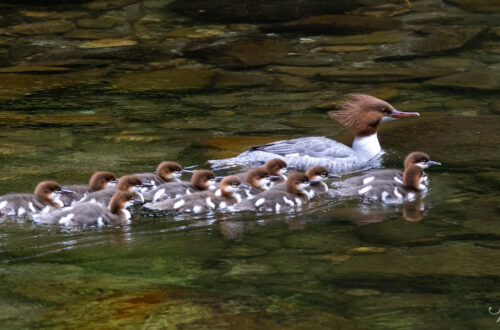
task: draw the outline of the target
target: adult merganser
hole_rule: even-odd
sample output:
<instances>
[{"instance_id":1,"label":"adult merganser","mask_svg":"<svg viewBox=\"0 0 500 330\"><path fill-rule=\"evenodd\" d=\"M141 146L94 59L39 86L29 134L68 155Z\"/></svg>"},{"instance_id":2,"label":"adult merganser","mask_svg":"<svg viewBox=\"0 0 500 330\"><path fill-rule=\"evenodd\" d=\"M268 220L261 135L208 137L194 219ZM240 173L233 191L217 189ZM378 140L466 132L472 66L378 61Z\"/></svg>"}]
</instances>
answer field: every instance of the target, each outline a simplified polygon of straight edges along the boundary
<instances>
[{"instance_id":1,"label":"adult merganser","mask_svg":"<svg viewBox=\"0 0 500 330\"><path fill-rule=\"evenodd\" d=\"M216 189L216 176L211 170L199 170L194 172L190 181L191 182L169 182L162 184L151 190L144 193L144 198L147 200L151 200L155 202L178 197L198 191L211 190Z\"/></svg>"},{"instance_id":2,"label":"adult merganser","mask_svg":"<svg viewBox=\"0 0 500 330\"><path fill-rule=\"evenodd\" d=\"M176 198L154 203L148 203L143 206L146 208L157 210L166 210L180 212L192 212L196 213L205 212L216 209L225 209L230 206L241 201L241 197L236 193L240 188L242 184L241 180L236 176L228 176L223 179L220 185L220 193L218 194L211 191L204 191L196 192Z\"/></svg>"},{"instance_id":3,"label":"adult merganser","mask_svg":"<svg viewBox=\"0 0 500 330\"><path fill-rule=\"evenodd\" d=\"M79 201L88 194L92 192L98 191L104 189L108 187L115 187L118 181L115 176L112 172L104 171L98 171L93 174L90 179L88 185L83 184L63 185L63 188L73 191L74 193L70 195L64 195L61 199L65 206L68 206Z\"/></svg>"},{"instance_id":4,"label":"adult merganser","mask_svg":"<svg viewBox=\"0 0 500 330\"><path fill-rule=\"evenodd\" d=\"M106 224L115 225L127 224L130 219L130 213L126 208L134 204L135 200L136 194L128 191L118 191L113 195L108 208L102 204L91 201L92 202L79 203L66 208L46 213L35 214L33 218L35 222L47 224L55 224L67 226L79 226L77 225L90 226L94 225L101 226Z\"/></svg>"},{"instance_id":5,"label":"adult merganser","mask_svg":"<svg viewBox=\"0 0 500 330\"><path fill-rule=\"evenodd\" d=\"M0 197L0 216L18 216L29 215L40 212L48 212L49 210L63 207L63 203L61 200L61 194L67 193L71 193L73 192L62 188L57 182L51 181L42 181L37 185L33 194L8 194Z\"/></svg>"},{"instance_id":6,"label":"adult merganser","mask_svg":"<svg viewBox=\"0 0 500 330\"><path fill-rule=\"evenodd\" d=\"M263 192L232 206L229 210L236 211L260 211L273 212L288 211L299 208L305 203L309 202L309 196L306 190L310 185L310 181L306 174L302 172L296 172L289 175L286 182L286 191L276 190L267 190Z\"/></svg>"},{"instance_id":7,"label":"adult merganser","mask_svg":"<svg viewBox=\"0 0 500 330\"><path fill-rule=\"evenodd\" d=\"M279 141L252 147L235 158L208 161L215 167L220 167L265 162L273 158L281 158L290 166L301 170L305 170L314 165L321 165L326 167L333 173L340 174L354 171L366 167L371 160L382 151L377 136L377 128L380 123L396 119L401 117L420 116L415 112L400 112L388 103L375 97L363 94L351 94L350 99L341 103L340 109L329 112L329 116L352 130L355 136L352 149L339 142L323 137L308 137Z\"/></svg>"},{"instance_id":8,"label":"adult merganser","mask_svg":"<svg viewBox=\"0 0 500 330\"><path fill-rule=\"evenodd\" d=\"M140 178L142 182L149 183L153 185L150 190L159 185L169 182L180 182L180 178L183 172L182 167L179 163L171 161L163 161L158 165L156 169L156 173L138 173L134 175Z\"/></svg>"},{"instance_id":9,"label":"adult merganser","mask_svg":"<svg viewBox=\"0 0 500 330\"><path fill-rule=\"evenodd\" d=\"M400 178L401 172L396 170L381 170L358 177L350 178L336 185L337 190L330 190L331 196L356 197L360 197L367 200L373 200L388 204L402 203L408 201L413 201L418 195L426 192L427 188L424 182L424 169L432 165L442 165L439 163L431 160L427 154L420 152L413 152L405 160L406 167Z\"/></svg>"},{"instance_id":10,"label":"adult merganser","mask_svg":"<svg viewBox=\"0 0 500 330\"><path fill-rule=\"evenodd\" d=\"M117 191L128 191L136 193L136 199L144 201L143 196L140 191L145 186L149 187L153 184L149 183L143 183L139 177L134 175L125 175L120 178L117 186L109 188L104 189L90 193L79 201L78 203L82 203L92 201L99 203L105 206L109 205L112 198Z\"/></svg>"}]
</instances>

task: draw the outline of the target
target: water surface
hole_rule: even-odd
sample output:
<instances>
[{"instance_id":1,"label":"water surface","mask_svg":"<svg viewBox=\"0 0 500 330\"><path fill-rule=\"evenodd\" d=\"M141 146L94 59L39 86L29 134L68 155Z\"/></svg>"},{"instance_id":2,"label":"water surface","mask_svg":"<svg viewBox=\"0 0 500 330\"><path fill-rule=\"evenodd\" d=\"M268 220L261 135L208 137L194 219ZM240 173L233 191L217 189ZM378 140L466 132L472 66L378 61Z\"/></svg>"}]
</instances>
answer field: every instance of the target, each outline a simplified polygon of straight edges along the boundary
<instances>
[{"instance_id":1,"label":"water surface","mask_svg":"<svg viewBox=\"0 0 500 330\"><path fill-rule=\"evenodd\" d=\"M373 329L496 328L497 317L487 311L500 309L498 245L499 229L500 148L498 107L499 31L496 11L432 1L413 1L411 11L403 1L383 6L374 1L350 10L371 20L351 31L330 22L325 27L309 21L294 21L285 10L276 20L256 12L257 21L220 11L221 22L213 19L209 6L201 18L169 1L85 2L41 7L13 4L2 5L0 44L0 193L32 191L40 180L51 179L63 183L84 183L95 170L108 170L120 175L153 170L161 160L175 160L187 167L207 168L206 160L235 156L250 145L299 136L327 136L349 144L353 135L325 114L333 104L352 92L368 93L385 99L402 111L418 111L422 116L385 123L379 130L384 167L401 168L404 157L411 151L422 150L444 165L427 171L431 181L428 195L415 203L393 206L323 198L301 212L289 214L213 214L192 216L136 214L130 226L97 228L61 228L37 225L26 219L5 219L0 222L0 319L4 328L114 328L362 328ZM318 15L314 8L300 9L310 15ZM381 29L377 19L387 20Z\"/></svg>"}]
</instances>

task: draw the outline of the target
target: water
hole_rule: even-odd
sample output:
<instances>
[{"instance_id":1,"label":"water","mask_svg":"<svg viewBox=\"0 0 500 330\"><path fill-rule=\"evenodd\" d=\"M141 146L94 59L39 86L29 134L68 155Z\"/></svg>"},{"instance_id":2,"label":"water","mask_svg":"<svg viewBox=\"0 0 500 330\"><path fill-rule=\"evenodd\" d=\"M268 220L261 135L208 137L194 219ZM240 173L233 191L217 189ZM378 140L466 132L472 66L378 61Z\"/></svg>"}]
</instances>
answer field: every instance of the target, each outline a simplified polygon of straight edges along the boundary
<instances>
[{"instance_id":1,"label":"water","mask_svg":"<svg viewBox=\"0 0 500 330\"><path fill-rule=\"evenodd\" d=\"M498 97L498 14L473 13L438 1L413 1L410 13L404 3L394 3L388 11L404 13L389 19L404 22L404 27L356 38L365 32L352 32L347 36L295 31L258 32L261 25L237 16L228 23L197 21L165 9L168 1L129 1L126 7L98 9L81 3L53 9L4 5L1 11L10 15L1 22L0 54L2 62L0 128L0 193L32 191L39 180L52 179L62 183L84 183L95 170L110 170L118 175L152 171L161 160L173 160L194 168L207 168L206 160L235 156L250 145L303 136L328 136L350 145L353 135L325 115L331 104L351 92L365 92L385 99L402 111L420 111L421 117L403 119L384 124L378 130L386 168L399 168L409 151L422 150L444 165L429 169L430 192L414 204L388 206L345 200L320 199L304 211L291 214L214 214L191 216L154 216L139 212L130 226L97 228L61 228L37 225L23 219L5 219L0 222L0 319L3 328L112 328L245 328L492 329L497 326L495 312L500 306L498 243L500 156ZM50 20L70 20L73 30L54 34L14 34L12 26ZM112 36L138 41L136 46L88 49L79 47L86 41ZM118 23L110 28L82 27L97 21L76 21L111 15ZM422 45L422 34L446 31L442 40ZM471 71L481 78L477 84L471 76L435 82L434 77L445 77ZM375 18L380 8L374 3L358 12ZM450 24L460 37L474 35L463 44L451 37ZM86 39L75 38L76 32L94 34ZM340 50L335 45L365 47ZM223 48L209 46L219 40Z\"/></svg>"}]
</instances>

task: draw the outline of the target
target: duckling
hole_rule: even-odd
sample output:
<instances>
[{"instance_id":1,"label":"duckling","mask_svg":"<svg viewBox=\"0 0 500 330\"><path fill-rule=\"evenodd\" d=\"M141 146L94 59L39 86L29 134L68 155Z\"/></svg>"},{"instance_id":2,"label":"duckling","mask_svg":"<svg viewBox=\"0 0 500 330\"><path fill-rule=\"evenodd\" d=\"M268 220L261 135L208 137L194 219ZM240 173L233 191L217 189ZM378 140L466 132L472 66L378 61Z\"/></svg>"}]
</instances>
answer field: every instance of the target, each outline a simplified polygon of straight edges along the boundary
<instances>
[{"instance_id":1,"label":"duckling","mask_svg":"<svg viewBox=\"0 0 500 330\"><path fill-rule=\"evenodd\" d=\"M154 202L161 201L167 199L174 198L200 191L216 189L216 176L211 170L198 170L193 174L190 182L169 182L159 185L154 189L144 193L145 200L151 200Z\"/></svg>"},{"instance_id":2,"label":"duckling","mask_svg":"<svg viewBox=\"0 0 500 330\"><path fill-rule=\"evenodd\" d=\"M362 187L374 182L378 182L385 181L389 182L391 181L399 184L403 184L403 172L396 169L382 169L378 170L373 170L361 176L350 177L342 182L335 182L334 185L339 188L352 187ZM428 154L421 152L411 152L405 159L404 164L404 168L407 168L411 166L417 166L423 169L426 169L433 165L441 165L441 163L431 160ZM424 172L423 177L423 184L427 184L428 180Z\"/></svg>"},{"instance_id":3,"label":"duckling","mask_svg":"<svg viewBox=\"0 0 500 330\"><path fill-rule=\"evenodd\" d=\"M163 161L158 165L156 169L156 173L141 173L133 174L138 177L143 181L141 182L153 184L150 188L146 190L142 190L143 192L149 190L154 189L155 187L168 182L180 182L180 178L183 173L182 167L179 163L171 161Z\"/></svg>"},{"instance_id":4,"label":"duckling","mask_svg":"<svg viewBox=\"0 0 500 330\"><path fill-rule=\"evenodd\" d=\"M32 215L35 222L46 224L54 224L66 226L90 226L95 225L99 226L108 225L120 225L127 224L130 219L130 213L126 208L132 205L137 194L127 191L118 191L113 195L108 208L102 204L91 201L83 203L78 203L73 206L51 212Z\"/></svg>"},{"instance_id":5,"label":"duckling","mask_svg":"<svg viewBox=\"0 0 500 330\"><path fill-rule=\"evenodd\" d=\"M403 178L401 182L392 178L384 176L389 172L384 172L382 178L375 178L371 179L373 175L362 181L364 185L359 185L358 178L354 179L354 184L350 184L348 179L342 184L342 188L334 191L330 190L333 196L354 197L360 197L366 200L370 200L379 201L385 204L397 204L415 200L418 194L425 194L427 187L422 183L424 182L423 171L424 167L428 167L430 160L427 160L425 165L418 163L415 165L410 165L406 167L403 173ZM432 165L441 164L434 161Z\"/></svg>"},{"instance_id":6,"label":"duckling","mask_svg":"<svg viewBox=\"0 0 500 330\"><path fill-rule=\"evenodd\" d=\"M8 194L0 197L0 216L22 216L40 212L47 212L51 209L55 209L63 207L63 203L61 200L61 194L72 193L72 191L62 188L57 182L51 181L41 181L36 187L33 194L18 193L14 194Z\"/></svg>"},{"instance_id":7,"label":"duckling","mask_svg":"<svg viewBox=\"0 0 500 330\"><path fill-rule=\"evenodd\" d=\"M112 172L102 171L98 171L93 174L90 179L88 185L83 184L63 185L62 188L70 190L74 192L73 194L69 195L63 195L61 199L65 206L67 206L77 202L88 194L92 192L98 191L106 188L116 186L118 181L115 176Z\"/></svg>"},{"instance_id":8,"label":"duckling","mask_svg":"<svg viewBox=\"0 0 500 330\"><path fill-rule=\"evenodd\" d=\"M341 176L330 174L328 169L324 166L316 165L309 168L306 172L306 174L310 180L310 184L309 188L305 189L308 193L310 199L311 198L327 192L328 191L328 187L323 181L329 178L338 178ZM284 183L280 183L271 187L271 189L275 190L279 190L286 191L286 186Z\"/></svg>"},{"instance_id":9,"label":"duckling","mask_svg":"<svg viewBox=\"0 0 500 330\"><path fill-rule=\"evenodd\" d=\"M82 203L92 201L102 204L105 206L109 205L112 198L117 191L128 191L136 193L136 198L144 202L144 198L140 191L145 185L148 186L152 184L148 183L143 183L139 177L135 175L125 175L119 179L117 187L108 188L91 193L81 199L78 203Z\"/></svg>"},{"instance_id":10,"label":"duckling","mask_svg":"<svg viewBox=\"0 0 500 330\"><path fill-rule=\"evenodd\" d=\"M189 212L198 213L218 209L222 210L232 205L241 201L241 197L236 193L242 185L241 179L236 176L228 176L223 179L220 185L220 193L215 193L212 191L201 191L175 198L155 203L146 203L144 207L155 210L166 210L180 212Z\"/></svg>"},{"instance_id":11,"label":"duckling","mask_svg":"<svg viewBox=\"0 0 500 330\"><path fill-rule=\"evenodd\" d=\"M296 172L289 175L286 182L286 191L274 190L267 190L241 202L231 207L231 211L259 211L276 212L293 210L301 207L301 206L309 201L309 196L306 190L310 185L310 181L306 174L302 172Z\"/></svg>"}]
</instances>

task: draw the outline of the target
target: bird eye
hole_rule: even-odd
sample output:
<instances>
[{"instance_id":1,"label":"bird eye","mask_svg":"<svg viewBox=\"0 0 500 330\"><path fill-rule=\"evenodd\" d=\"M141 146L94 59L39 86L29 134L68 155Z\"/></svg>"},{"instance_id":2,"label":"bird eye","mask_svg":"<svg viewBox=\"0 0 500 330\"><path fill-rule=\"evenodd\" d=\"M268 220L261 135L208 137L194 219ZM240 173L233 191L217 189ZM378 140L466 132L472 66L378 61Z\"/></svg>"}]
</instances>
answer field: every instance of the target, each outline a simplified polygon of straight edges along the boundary
<instances>
[{"instance_id":1,"label":"bird eye","mask_svg":"<svg viewBox=\"0 0 500 330\"><path fill-rule=\"evenodd\" d=\"M391 111L387 108L386 107L382 107L380 111L385 114L390 114Z\"/></svg>"},{"instance_id":2,"label":"bird eye","mask_svg":"<svg viewBox=\"0 0 500 330\"><path fill-rule=\"evenodd\" d=\"M233 187L237 187L239 185L237 183L233 183L232 185Z\"/></svg>"}]
</instances>

